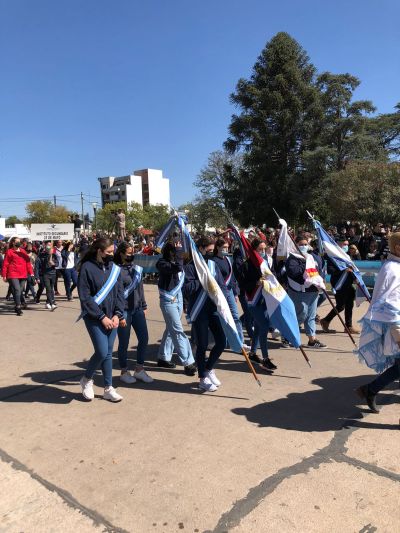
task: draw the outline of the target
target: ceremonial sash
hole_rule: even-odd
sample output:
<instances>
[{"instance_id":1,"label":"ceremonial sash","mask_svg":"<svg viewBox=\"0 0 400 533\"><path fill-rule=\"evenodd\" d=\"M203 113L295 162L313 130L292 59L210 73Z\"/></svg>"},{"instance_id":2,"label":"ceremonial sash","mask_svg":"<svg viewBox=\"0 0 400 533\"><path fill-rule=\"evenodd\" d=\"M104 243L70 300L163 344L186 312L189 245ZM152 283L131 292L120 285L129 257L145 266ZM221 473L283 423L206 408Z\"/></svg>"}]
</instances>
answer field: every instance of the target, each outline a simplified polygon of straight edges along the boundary
<instances>
[{"instance_id":1,"label":"ceremonial sash","mask_svg":"<svg viewBox=\"0 0 400 533\"><path fill-rule=\"evenodd\" d=\"M196 319L204 305L205 302L208 296L204 289L201 290L190 312L187 316L187 323L193 323ZM216 272L215 263L213 260L209 260L207 264L211 274L214 278Z\"/></svg>"},{"instance_id":2,"label":"ceremonial sash","mask_svg":"<svg viewBox=\"0 0 400 533\"><path fill-rule=\"evenodd\" d=\"M170 302L174 302L178 294L181 290L184 282L185 276L184 272L179 272L178 275L179 280L177 286L176 284L175 288L170 291L165 290L159 288L160 299L162 299Z\"/></svg>"},{"instance_id":3,"label":"ceremonial sash","mask_svg":"<svg viewBox=\"0 0 400 533\"><path fill-rule=\"evenodd\" d=\"M136 289L142 279L143 267L142 267L138 265L133 265L133 267L131 271L132 280L128 287L124 290L124 298L127 299L132 292Z\"/></svg>"},{"instance_id":4,"label":"ceremonial sash","mask_svg":"<svg viewBox=\"0 0 400 533\"><path fill-rule=\"evenodd\" d=\"M304 292L312 285L319 289L325 288L324 283L316 267L316 263L312 255L307 253L305 258L306 262L304 274L304 284L301 284L292 279L288 275L288 284L294 291L299 292ZM299 257L297 253L295 257Z\"/></svg>"},{"instance_id":5,"label":"ceremonial sash","mask_svg":"<svg viewBox=\"0 0 400 533\"><path fill-rule=\"evenodd\" d=\"M120 267L113 263L112 269L110 274L102 288L98 292L93 298L96 304L99 305L104 301L116 283L120 274ZM76 323L88 313L86 311L82 311L78 317Z\"/></svg>"},{"instance_id":6,"label":"ceremonial sash","mask_svg":"<svg viewBox=\"0 0 400 533\"><path fill-rule=\"evenodd\" d=\"M229 273L226 279L225 280L225 285L228 286L230 282L232 277L233 269L229 258L227 257L225 257L229 267Z\"/></svg>"}]
</instances>

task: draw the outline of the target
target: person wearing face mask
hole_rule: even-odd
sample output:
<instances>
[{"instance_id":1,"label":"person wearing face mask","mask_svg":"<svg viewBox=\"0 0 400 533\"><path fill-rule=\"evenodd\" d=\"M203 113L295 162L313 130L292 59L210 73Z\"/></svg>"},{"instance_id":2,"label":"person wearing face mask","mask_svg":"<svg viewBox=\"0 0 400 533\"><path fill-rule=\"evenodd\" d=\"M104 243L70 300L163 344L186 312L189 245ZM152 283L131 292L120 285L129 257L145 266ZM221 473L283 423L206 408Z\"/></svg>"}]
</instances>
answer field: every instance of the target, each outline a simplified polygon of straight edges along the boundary
<instances>
[{"instance_id":1,"label":"person wearing face mask","mask_svg":"<svg viewBox=\"0 0 400 533\"><path fill-rule=\"evenodd\" d=\"M260 292L256 292L261 283L261 270L255 266L251 260L247 259L242 265L240 270L246 297L248 309L253 318L254 327L249 356L251 360L260 364L268 371L271 372L278 368L269 357L267 340L267 336L270 329L270 323L268 315L266 313L266 308L265 301ZM256 238L251 241L252 248L266 261L266 243ZM262 356L261 360L257 354L258 345L260 345ZM257 294L256 298L253 294Z\"/></svg>"},{"instance_id":2,"label":"person wearing face mask","mask_svg":"<svg viewBox=\"0 0 400 533\"><path fill-rule=\"evenodd\" d=\"M55 301L56 266L58 263L58 259L54 251L51 241L46 241L44 244L44 248L39 254L35 263L35 276L36 280L39 280L39 287L36 296L36 301L38 304L45 287L46 291L46 308L53 311L57 308Z\"/></svg>"},{"instance_id":3,"label":"person wearing face mask","mask_svg":"<svg viewBox=\"0 0 400 533\"><path fill-rule=\"evenodd\" d=\"M24 292L26 283L28 276L33 276L33 271L29 257L25 250L21 248L21 242L18 237L14 237L10 240L9 247L4 258L2 270L2 275L4 282L8 281L13 297L15 305L15 312L19 317L23 314L22 309L26 307Z\"/></svg>"},{"instance_id":4,"label":"person wearing face mask","mask_svg":"<svg viewBox=\"0 0 400 533\"><path fill-rule=\"evenodd\" d=\"M308 343L306 347L316 349L324 348L327 346L316 338L316 320L319 291L318 283L320 282L323 275L322 262L320 256L309 250L308 240L301 235L296 238L296 244L299 251L290 253L286 261L285 266L288 284L288 294L294 302L299 326L304 323L305 332L308 337Z\"/></svg>"},{"instance_id":5,"label":"person wearing face mask","mask_svg":"<svg viewBox=\"0 0 400 533\"><path fill-rule=\"evenodd\" d=\"M345 323L351 334L358 334L360 333L359 329L353 326L353 309L356 296L356 291L353 285L354 281L354 277L351 269L348 269L348 273L340 287L335 289L336 311L333 308L320 322L322 329L325 333L331 333L335 331L329 329L330 322L335 318L337 313L344 311L345 319ZM334 289L343 276L343 271L339 270L332 261L328 257L327 268L328 274L331 275L331 285ZM346 255L349 251L349 241L345 238L341 238L337 243Z\"/></svg>"},{"instance_id":6,"label":"person wearing face mask","mask_svg":"<svg viewBox=\"0 0 400 533\"><path fill-rule=\"evenodd\" d=\"M175 368L175 364L171 361L174 348L184 368L184 373L189 376L194 376L196 372L196 367L193 356L190 342L183 329L181 318L183 310L183 304L182 287L184 282L183 261L181 250L176 248L179 241L179 237L174 237L174 242L167 242L162 249L162 256L158 261L156 265L159 275L158 286L160 298L160 306L165 322L166 326L158 352L158 366L164 368Z\"/></svg>"},{"instance_id":7,"label":"person wearing face mask","mask_svg":"<svg viewBox=\"0 0 400 533\"><path fill-rule=\"evenodd\" d=\"M125 301L123 321L120 322L118 330L118 337L119 341L118 350L118 358L121 371L120 380L125 383L130 384L140 381L147 383L153 382L153 378L147 374L144 368L145 358L148 342L148 331L146 319L147 304L145 298L142 277L142 269L133 265L133 249L125 240L119 244L116 252L114 262L121 267L121 277L123 285ZM137 363L133 376L128 369L127 358L127 354L132 327L138 339L137 354Z\"/></svg>"},{"instance_id":8,"label":"person wearing face mask","mask_svg":"<svg viewBox=\"0 0 400 533\"><path fill-rule=\"evenodd\" d=\"M29 292L30 293L34 301L36 300L36 295L35 286L36 282L34 276L29 275L27 279L27 282L25 292L25 298L26 300L29 296ZM32 244L28 243L25 249L25 250L29 257L31 263L32 269L33 271L35 264L37 255L33 252Z\"/></svg>"},{"instance_id":9,"label":"person wearing face mask","mask_svg":"<svg viewBox=\"0 0 400 533\"><path fill-rule=\"evenodd\" d=\"M239 288L234 276L231 262L228 257L229 253L229 246L227 241L223 238L218 238L216 242L212 258L218 267L224 279L228 294L227 301L233 317L239 336L244 348L248 350L250 348L244 344L243 327L239 315L237 304L237 300L239 292Z\"/></svg>"},{"instance_id":10,"label":"person wearing face mask","mask_svg":"<svg viewBox=\"0 0 400 533\"><path fill-rule=\"evenodd\" d=\"M216 306L212 300L204 293L193 261L191 261L184 267L185 277L183 291L188 301L187 308L188 315L192 323L197 342L196 361L198 369L199 383L199 389L205 391L212 392L216 391L221 384L215 373L214 368L226 345L226 339L225 334L221 325ZM198 249L211 270L215 272L214 277L226 298L228 294L224 280L218 266L212 262L214 247L214 241L207 237L200 237L197 242ZM209 328L213 334L215 343L206 362L206 352L208 345L208 332ZM205 294L204 300L201 296Z\"/></svg>"},{"instance_id":11,"label":"person wearing face mask","mask_svg":"<svg viewBox=\"0 0 400 533\"><path fill-rule=\"evenodd\" d=\"M73 301L73 291L77 286L78 278L77 269L78 259L77 255L75 251L75 246L73 242L67 242L64 246L61 253L62 261L62 270L67 299L69 301Z\"/></svg>"},{"instance_id":12,"label":"person wearing face mask","mask_svg":"<svg viewBox=\"0 0 400 533\"><path fill-rule=\"evenodd\" d=\"M379 409L376 404L376 395L391 383L400 378L400 232L395 232L389 238L389 253L387 259L383 264L375 281L375 285L368 311L361 321L362 329L358 352L368 366L380 374L375 380L358 388L356 392L367 404L373 413L378 413Z\"/></svg>"},{"instance_id":13,"label":"person wearing face mask","mask_svg":"<svg viewBox=\"0 0 400 533\"><path fill-rule=\"evenodd\" d=\"M113 348L119 325L124 319L124 310L125 304L123 284L119 267L113 263L114 253L114 246L111 240L107 238L100 238L93 242L81 259L78 269L78 291L82 311L79 318L83 319L94 348L94 353L90 359L85 373L80 382L83 397L89 401L94 400L93 377L97 369L101 366L104 382L104 391L103 398L113 402L120 402L123 398L112 385L112 358Z\"/></svg>"}]
</instances>

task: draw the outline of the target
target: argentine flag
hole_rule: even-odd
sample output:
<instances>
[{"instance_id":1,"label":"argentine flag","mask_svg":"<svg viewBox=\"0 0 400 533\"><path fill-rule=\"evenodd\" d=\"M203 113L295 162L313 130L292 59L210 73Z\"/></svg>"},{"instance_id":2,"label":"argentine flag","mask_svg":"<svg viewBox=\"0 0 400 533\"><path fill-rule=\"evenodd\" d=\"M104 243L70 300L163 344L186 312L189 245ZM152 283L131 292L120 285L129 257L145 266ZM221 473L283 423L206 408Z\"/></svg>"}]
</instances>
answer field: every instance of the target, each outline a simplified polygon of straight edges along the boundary
<instances>
[{"instance_id":1,"label":"argentine flag","mask_svg":"<svg viewBox=\"0 0 400 533\"><path fill-rule=\"evenodd\" d=\"M334 288L336 291L340 289L349 273L345 270L350 267L353 271L352 273L356 279L357 283L356 299L357 307L361 304L363 300L371 301L371 296L362 278L361 273L349 256L345 253L324 229L318 220L313 219L314 227L317 231L320 248L325 251L325 252L335 265L343 274Z\"/></svg>"},{"instance_id":2,"label":"argentine flag","mask_svg":"<svg viewBox=\"0 0 400 533\"><path fill-rule=\"evenodd\" d=\"M188 249L190 249L192 257L200 283L203 289L216 306L221 325L227 338L229 345L234 352L242 353L242 344L227 301L221 289L211 273L206 262L198 250L182 218L178 217L178 222L187 244Z\"/></svg>"},{"instance_id":3,"label":"argentine flag","mask_svg":"<svg viewBox=\"0 0 400 533\"><path fill-rule=\"evenodd\" d=\"M293 302L269 268L267 264L255 250L251 246L249 242L243 234L241 234L241 240L244 248L249 259L261 272L261 278L262 284L256 291L261 291L266 305L266 313L268 314L271 325L275 328L279 330L283 337L289 341L296 349L301 346L300 332L295 308ZM251 299L256 300L256 294Z\"/></svg>"}]
</instances>

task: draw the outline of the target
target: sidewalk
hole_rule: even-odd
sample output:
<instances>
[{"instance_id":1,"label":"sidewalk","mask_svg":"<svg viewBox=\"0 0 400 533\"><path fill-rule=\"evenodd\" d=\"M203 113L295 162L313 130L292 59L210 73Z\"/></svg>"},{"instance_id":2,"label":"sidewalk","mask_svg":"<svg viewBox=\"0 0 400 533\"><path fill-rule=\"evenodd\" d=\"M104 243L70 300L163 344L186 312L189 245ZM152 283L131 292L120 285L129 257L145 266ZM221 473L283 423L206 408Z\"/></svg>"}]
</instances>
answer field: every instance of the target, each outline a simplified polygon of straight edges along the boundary
<instances>
[{"instance_id":1,"label":"sidewalk","mask_svg":"<svg viewBox=\"0 0 400 533\"><path fill-rule=\"evenodd\" d=\"M279 369L271 377L257 367L263 386L258 388L241 355L225 352L216 370L223 384L216 394L199 394L196 380L184 375L180 366L171 371L156 367L157 349L164 327L155 285L145 285L150 338L148 370L155 380L151 385L118 383L118 361L114 360L114 384L125 399L117 405L101 400L101 375L95 379L97 399L90 403L82 401L78 382L92 349L82 321L75 323L80 304L59 298L57 311L50 312L38 304L17 318L4 298L6 286L0 281L1 366L0 385L0 487L0 532L76 532L105 531L142 533L209 532L271 533L282 532L400 532L399 495L400 470L399 451L399 401L398 386L379 395L379 403L384 404L380 415L371 414L358 401L353 389L371 379L372 372L358 361L346 334L319 335L329 346L323 351L307 351L313 368L309 368L298 351L278 349L280 342L270 341L271 355ZM135 347L134 332L129 346ZM356 312L360 317L366 304ZM331 325L341 331L339 322Z\"/></svg>"}]
</instances>

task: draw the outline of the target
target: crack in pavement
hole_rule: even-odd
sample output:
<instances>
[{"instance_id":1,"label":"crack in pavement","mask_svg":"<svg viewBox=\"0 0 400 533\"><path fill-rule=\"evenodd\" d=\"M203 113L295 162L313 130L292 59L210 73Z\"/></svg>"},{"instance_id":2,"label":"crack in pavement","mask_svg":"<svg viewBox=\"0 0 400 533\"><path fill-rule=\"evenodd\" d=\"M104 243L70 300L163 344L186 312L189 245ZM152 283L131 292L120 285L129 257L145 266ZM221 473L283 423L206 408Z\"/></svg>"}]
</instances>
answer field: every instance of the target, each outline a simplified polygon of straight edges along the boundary
<instances>
[{"instance_id":1,"label":"crack in pavement","mask_svg":"<svg viewBox=\"0 0 400 533\"><path fill-rule=\"evenodd\" d=\"M273 475L266 478L259 484L249 490L246 496L238 500L232 505L231 509L222 515L214 529L204 531L204 533L227 533L232 529L238 526L243 519L248 515L269 495L284 481L298 475L307 473L312 469L317 469L323 464L334 462L341 462L349 464L357 468L362 468L380 476L385 477L393 481L400 482L400 475L345 455L347 451L346 444L351 434L361 427L354 425L354 421L349 421L349 423L336 431L329 444L312 455L293 465L281 469Z\"/></svg>"},{"instance_id":2,"label":"crack in pavement","mask_svg":"<svg viewBox=\"0 0 400 533\"><path fill-rule=\"evenodd\" d=\"M126 530L115 526L111 523L102 515L86 507L80 503L67 491L46 480L22 463L0 448L0 460L10 464L13 469L27 473L30 477L38 482L48 490L57 494L67 505L75 510L77 510L87 517L92 520L95 525L103 527L107 533L130 533Z\"/></svg>"}]
</instances>

